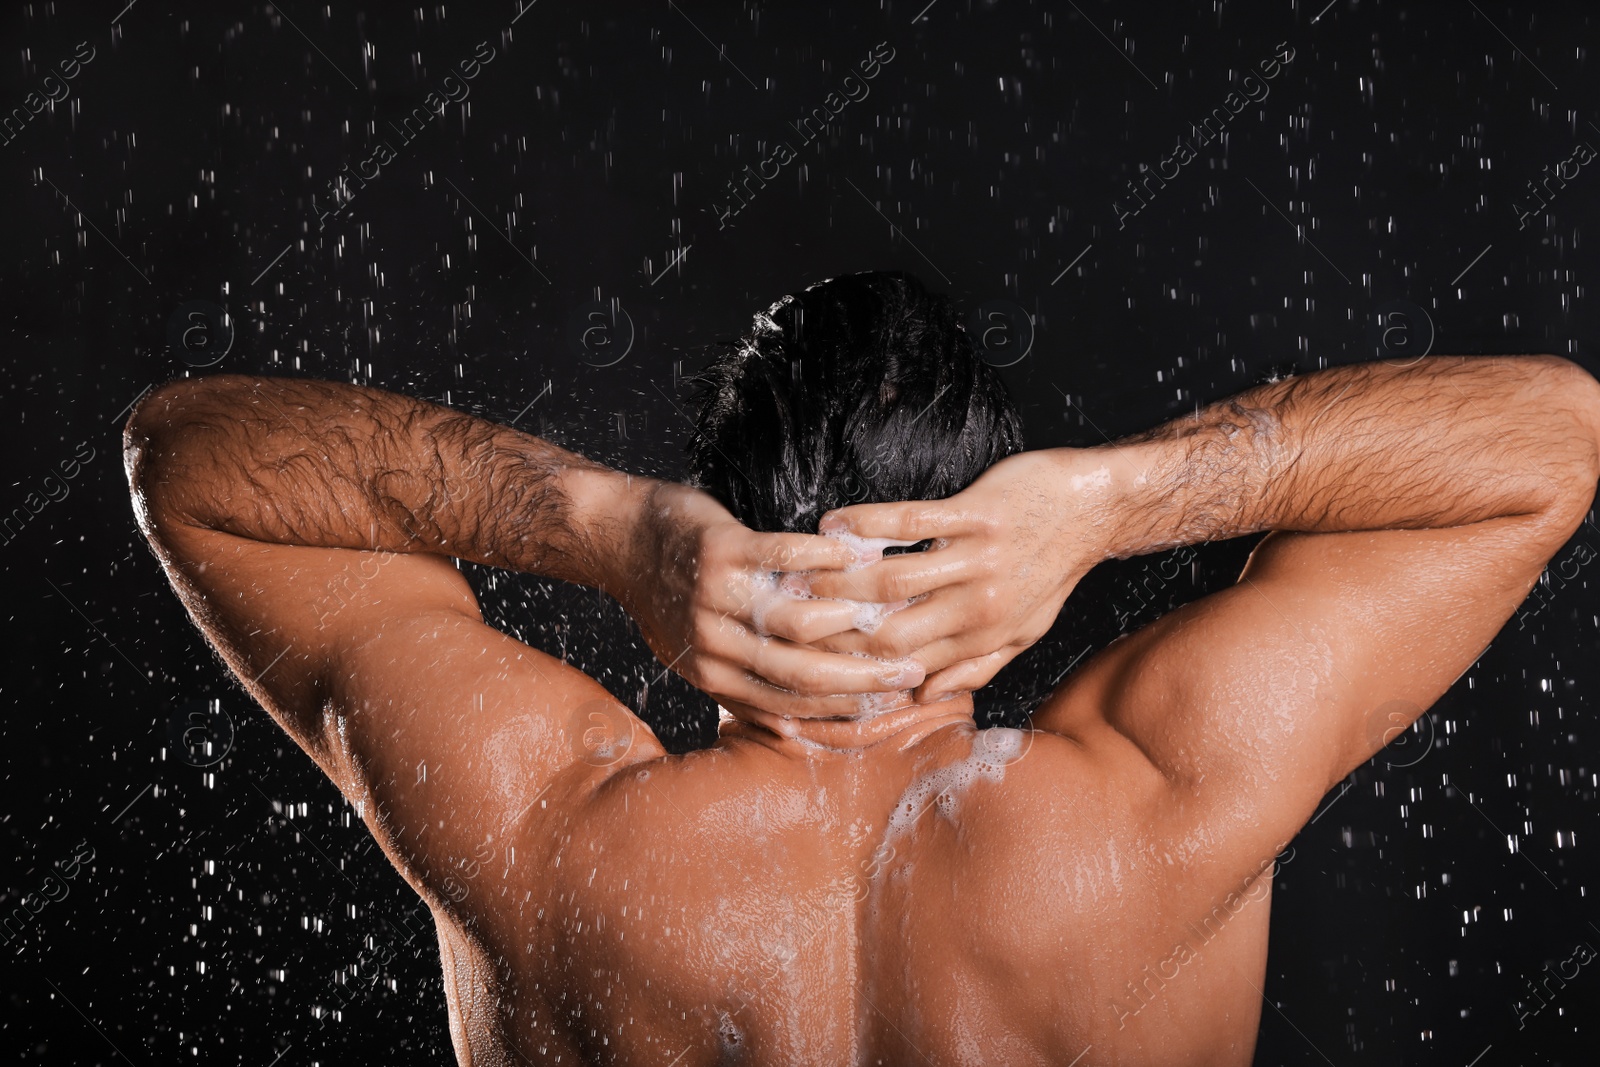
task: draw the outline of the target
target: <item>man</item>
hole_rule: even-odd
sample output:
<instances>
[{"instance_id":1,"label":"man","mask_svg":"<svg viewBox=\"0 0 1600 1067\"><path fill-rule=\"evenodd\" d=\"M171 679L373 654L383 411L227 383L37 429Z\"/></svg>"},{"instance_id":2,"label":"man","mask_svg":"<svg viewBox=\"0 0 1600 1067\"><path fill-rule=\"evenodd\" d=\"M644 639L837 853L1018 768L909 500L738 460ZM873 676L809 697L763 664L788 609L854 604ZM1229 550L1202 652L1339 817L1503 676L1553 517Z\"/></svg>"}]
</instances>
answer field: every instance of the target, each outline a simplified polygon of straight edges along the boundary
<instances>
[{"instance_id":1,"label":"man","mask_svg":"<svg viewBox=\"0 0 1600 1067\"><path fill-rule=\"evenodd\" d=\"M692 464L699 489L622 475L516 431L391 393L331 383L224 376L170 384L142 402L127 426L127 461L138 519L193 617L249 690L340 787L435 917L460 1063L1246 1065L1251 1059L1264 982L1272 862L1330 788L1418 717L1477 658L1587 512L1600 470L1600 384L1572 363L1550 356L1449 358L1337 368L1265 384L1142 435L1094 448L1019 452L1018 422L991 370L975 359L949 304L900 274L836 278L779 302L712 368ZM452 557L593 585L621 600L658 654L727 709L715 747L672 757L628 710L587 676L486 626ZM1269 529L1236 585L1185 606L1098 652L1034 712L1031 731L976 730L970 693L1046 630L1077 581L1098 561Z\"/></svg>"}]
</instances>

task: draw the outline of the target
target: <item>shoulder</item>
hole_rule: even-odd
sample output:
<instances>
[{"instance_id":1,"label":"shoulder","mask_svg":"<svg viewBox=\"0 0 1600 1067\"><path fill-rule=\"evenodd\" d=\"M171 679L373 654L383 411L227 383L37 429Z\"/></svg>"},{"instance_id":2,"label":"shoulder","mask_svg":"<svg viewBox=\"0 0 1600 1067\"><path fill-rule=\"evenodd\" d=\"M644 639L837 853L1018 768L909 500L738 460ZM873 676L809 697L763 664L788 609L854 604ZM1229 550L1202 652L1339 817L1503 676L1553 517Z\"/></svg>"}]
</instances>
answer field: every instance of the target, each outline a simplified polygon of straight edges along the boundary
<instances>
[{"instance_id":1,"label":"shoulder","mask_svg":"<svg viewBox=\"0 0 1600 1067\"><path fill-rule=\"evenodd\" d=\"M1070 737L1045 730L1016 731L1022 738L1019 754L1004 766L1003 777L975 795L965 816L971 846L990 861L974 867L1026 886L1042 902L1071 903L1072 908L1099 911L1127 898L1130 886L1116 884L1136 865L1162 847L1164 815L1171 795L1167 781L1137 747L1106 727L1109 736Z\"/></svg>"}]
</instances>

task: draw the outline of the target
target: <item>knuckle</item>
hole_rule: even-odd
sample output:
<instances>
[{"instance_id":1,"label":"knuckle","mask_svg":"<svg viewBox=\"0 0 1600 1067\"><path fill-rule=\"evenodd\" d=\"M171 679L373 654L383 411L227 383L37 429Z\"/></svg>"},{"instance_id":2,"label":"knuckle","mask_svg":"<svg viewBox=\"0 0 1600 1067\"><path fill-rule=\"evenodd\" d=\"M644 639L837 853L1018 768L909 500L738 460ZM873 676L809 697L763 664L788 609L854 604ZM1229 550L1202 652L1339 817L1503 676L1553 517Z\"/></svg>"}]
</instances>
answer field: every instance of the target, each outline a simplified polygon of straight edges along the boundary
<instances>
[{"instance_id":1,"label":"knuckle","mask_svg":"<svg viewBox=\"0 0 1600 1067\"><path fill-rule=\"evenodd\" d=\"M805 626L786 621L769 627L774 637L799 645L810 644L815 628L809 628Z\"/></svg>"},{"instance_id":2,"label":"knuckle","mask_svg":"<svg viewBox=\"0 0 1600 1067\"><path fill-rule=\"evenodd\" d=\"M707 649L708 643L706 630L702 620L698 617L689 624L685 635L689 648L698 651L703 651ZM694 655L693 651L687 655Z\"/></svg>"},{"instance_id":3,"label":"knuckle","mask_svg":"<svg viewBox=\"0 0 1600 1067\"><path fill-rule=\"evenodd\" d=\"M889 635L883 646L882 653L885 658L892 659L902 659L917 649L916 643L907 635L898 633Z\"/></svg>"},{"instance_id":4,"label":"knuckle","mask_svg":"<svg viewBox=\"0 0 1600 1067\"><path fill-rule=\"evenodd\" d=\"M697 614L690 626L690 643L693 648L701 650L711 650L719 647L723 638L727 631L728 624L722 615L710 612Z\"/></svg>"},{"instance_id":5,"label":"knuckle","mask_svg":"<svg viewBox=\"0 0 1600 1067\"><path fill-rule=\"evenodd\" d=\"M725 589L731 609L740 613L747 613L753 606L755 597L753 588L747 576L743 575L731 574L725 584Z\"/></svg>"},{"instance_id":6,"label":"knuckle","mask_svg":"<svg viewBox=\"0 0 1600 1067\"><path fill-rule=\"evenodd\" d=\"M719 613L713 610L703 610L693 612L689 620L687 629L690 644L695 647L700 647L704 641L716 628Z\"/></svg>"},{"instance_id":7,"label":"knuckle","mask_svg":"<svg viewBox=\"0 0 1600 1067\"><path fill-rule=\"evenodd\" d=\"M753 687L749 672L729 664L718 664L716 672L710 680L711 684L706 691L720 700L727 697L739 700L747 700Z\"/></svg>"},{"instance_id":8,"label":"knuckle","mask_svg":"<svg viewBox=\"0 0 1600 1067\"><path fill-rule=\"evenodd\" d=\"M733 557L736 552L739 531L726 526L711 526L702 530L699 543L700 553L705 562L711 564L721 564Z\"/></svg>"},{"instance_id":9,"label":"knuckle","mask_svg":"<svg viewBox=\"0 0 1600 1067\"><path fill-rule=\"evenodd\" d=\"M814 647L824 652L841 653L850 653L862 650L857 640L848 631L843 633L835 634L809 642Z\"/></svg>"},{"instance_id":10,"label":"knuckle","mask_svg":"<svg viewBox=\"0 0 1600 1067\"><path fill-rule=\"evenodd\" d=\"M809 644L821 637L825 630L824 621L811 613L804 613L794 617L778 616L775 630L781 630L784 637L799 644Z\"/></svg>"},{"instance_id":11,"label":"knuckle","mask_svg":"<svg viewBox=\"0 0 1600 1067\"><path fill-rule=\"evenodd\" d=\"M879 631L873 644L876 654L891 659L903 657L915 649L915 645L911 634L902 626L886 626Z\"/></svg>"},{"instance_id":12,"label":"knuckle","mask_svg":"<svg viewBox=\"0 0 1600 1067\"><path fill-rule=\"evenodd\" d=\"M793 562L800 556L806 547L804 542L797 541L786 538L777 542L772 551L768 555L773 566L780 570L788 570Z\"/></svg>"},{"instance_id":13,"label":"knuckle","mask_svg":"<svg viewBox=\"0 0 1600 1067\"><path fill-rule=\"evenodd\" d=\"M847 599L852 591L839 578L828 572L812 572L809 579L810 588L813 596L825 599Z\"/></svg>"},{"instance_id":14,"label":"knuckle","mask_svg":"<svg viewBox=\"0 0 1600 1067\"><path fill-rule=\"evenodd\" d=\"M801 639L795 636L799 631L796 620L789 614L778 608L770 608L762 615L760 628L757 632L763 637L791 641L798 641Z\"/></svg>"},{"instance_id":15,"label":"knuckle","mask_svg":"<svg viewBox=\"0 0 1600 1067\"><path fill-rule=\"evenodd\" d=\"M798 693L807 694L817 694L823 687L825 673L819 666L813 663L808 663L801 666L792 672L789 679L791 689Z\"/></svg>"},{"instance_id":16,"label":"knuckle","mask_svg":"<svg viewBox=\"0 0 1600 1067\"><path fill-rule=\"evenodd\" d=\"M684 655L674 669L688 682L698 688L708 690L713 687L713 672L709 663L700 655L690 652Z\"/></svg>"}]
</instances>

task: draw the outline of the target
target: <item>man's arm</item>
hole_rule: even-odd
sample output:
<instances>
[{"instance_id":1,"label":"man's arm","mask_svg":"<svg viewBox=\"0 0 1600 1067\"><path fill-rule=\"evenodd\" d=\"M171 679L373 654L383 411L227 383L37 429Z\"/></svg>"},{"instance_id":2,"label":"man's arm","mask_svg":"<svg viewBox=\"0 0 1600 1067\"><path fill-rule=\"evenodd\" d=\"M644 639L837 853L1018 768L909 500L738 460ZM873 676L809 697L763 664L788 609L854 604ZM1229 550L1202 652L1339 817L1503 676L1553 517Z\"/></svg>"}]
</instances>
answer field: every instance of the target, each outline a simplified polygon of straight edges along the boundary
<instances>
[{"instance_id":1,"label":"man's arm","mask_svg":"<svg viewBox=\"0 0 1600 1067\"><path fill-rule=\"evenodd\" d=\"M1096 448L1023 454L995 466L967 491L942 504L874 505L842 510L836 517L862 536L943 538L923 559L904 557L862 571L869 596L931 595L894 619L909 642L944 641L930 667L994 651L937 635L959 617L990 626L989 642L1042 605L1050 618L1071 586L1095 561L1269 529L1237 585L1189 604L1103 650L1068 680L1034 717L1036 726L1070 735L1107 759L1131 759L1155 768L1173 799L1174 834L1229 842L1221 863L1249 868L1300 829L1326 791L1422 713L1481 653L1588 511L1600 465L1600 384L1575 364L1552 357L1439 357L1403 369L1378 363L1332 369L1264 385L1137 437ZM1054 534L1016 555L1005 536L1032 513L1055 516Z\"/></svg>"},{"instance_id":2,"label":"man's arm","mask_svg":"<svg viewBox=\"0 0 1600 1067\"><path fill-rule=\"evenodd\" d=\"M822 538L747 532L702 493L616 473L531 436L398 394L325 382L221 376L166 385L139 404L126 429L126 461L139 521L191 615L245 686L353 798L370 800L363 813L398 865L437 890L451 874L449 857L471 857L494 810L518 811L565 766L599 767L660 752L649 731L590 678L486 625L451 556L593 585L618 595L642 618L658 654L675 657L704 629L723 639L727 664L700 648L689 655L716 685L772 688L730 664L746 651L765 674L833 682L833 659L854 673L835 684L882 688L882 679L860 661L799 648L789 661L752 636L738 645L741 605L730 586L776 556L797 566L837 566L851 555ZM636 739L627 753L588 752L584 737L603 747L608 737ZM695 580L704 571L726 582Z\"/></svg>"},{"instance_id":3,"label":"man's arm","mask_svg":"<svg viewBox=\"0 0 1600 1067\"><path fill-rule=\"evenodd\" d=\"M618 473L528 434L404 395L340 383L230 376L172 383L148 397L127 424L127 461L142 524L158 544L205 529L264 544L457 558L597 587L617 598L635 615L657 655L714 696L730 695L781 711L810 705L800 696L881 691L906 679L880 662L826 655L782 638L786 628L827 624L826 607L765 618L767 635L754 632L749 578L779 568L839 568L855 560L847 548L810 535L752 534L706 495L674 484Z\"/></svg>"},{"instance_id":4,"label":"man's arm","mask_svg":"<svg viewBox=\"0 0 1600 1067\"><path fill-rule=\"evenodd\" d=\"M1573 363L1551 357L1443 357L1400 368L1378 362L1334 369L1265 385L1102 450L1113 476L1105 494L1118 519L1102 531L1106 553L1119 558L1268 529L1236 586L1195 602L1117 643L1117 651L1076 681L1084 694L1102 688L1107 720L1131 737L1171 780L1197 780L1224 767L1241 776L1261 773L1268 758L1307 783L1300 804L1311 803L1410 724L1471 665L1530 590L1546 562L1582 523L1600 474L1600 384ZM1065 726L1086 706L1077 687L1066 687L1045 721Z\"/></svg>"}]
</instances>

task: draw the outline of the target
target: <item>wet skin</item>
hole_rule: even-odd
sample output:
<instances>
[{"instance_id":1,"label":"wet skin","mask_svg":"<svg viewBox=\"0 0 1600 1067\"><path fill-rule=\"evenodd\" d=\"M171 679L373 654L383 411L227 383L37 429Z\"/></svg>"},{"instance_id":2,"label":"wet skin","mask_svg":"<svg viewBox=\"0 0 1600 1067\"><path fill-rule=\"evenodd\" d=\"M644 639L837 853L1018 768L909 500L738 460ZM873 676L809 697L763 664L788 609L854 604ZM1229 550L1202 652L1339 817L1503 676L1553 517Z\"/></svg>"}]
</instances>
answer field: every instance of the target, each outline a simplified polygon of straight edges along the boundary
<instances>
[{"instance_id":1,"label":"wet skin","mask_svg":"<svg viewBox=\"0 0 1600 1067\"><path fill-rule=\"evenodd\" d=\"M860 538L934 542L933 549L868 565L830 537L751 534L693 491L611 473L537 440L374 389L229 376L159 389L130 418L126 452L139 522L196 623L255 697L336 782L436 918L456 1054L463 1064L1249 1064L1263 996L1273 858L1313 815L1326 792L1412 722L1479 656L1589 509L1600 468L1600 384L1554 357L1481 357L1340 368L1270 384L1134 439L1008 458L950 501L845 508L824 525ZM486 625L453 556L598 586L624 602L658 656L730 709L712 749L668 756L643 722L585 674ZM1269 529L1238 581L1104 647L1064 679L1023 732L974 729L969 693L1043 633L1082 574L1102 560ZM902 605L867 633L856 602ZM762 602L776 569L798 597Z\"/></svg>"},{"instance_id":2,"label":"wet skin","mask_svg":"<svg viewBox=\"0 0 1600 1067\"><path fill-rule=\"evenodd\" d=\"M510 1041L537 1063L560 1052L564 1062L851 1064L856 1063L1065 1064L1089 1046L1095 1063L1248 1064L1257 1028L1267 940L1267 881L1239 880L1234 911L1201 880L1176 879L1160 855L1176 846L1144 819L1156 802L1157 777L1108 736L1086 745L1048 732L977 731L963 710L944 707L864 750L825 752L731 721L712 750L668 757L641 738L637 762L564 773L537 810L507 833L519 843L516 869L482 876L484 907L472 909L456 956L456 1003L516 1005L517 1015L492 1010L470 1042L485 1049ZM975 741L1008 734L1015 747L984 760L988 774L946 785L937 772L970 763ZM1198 951L1181 966L1169 958L1182 941ZM523 903L505 908L501 890Z\"/></svg>"}]
</instances>

